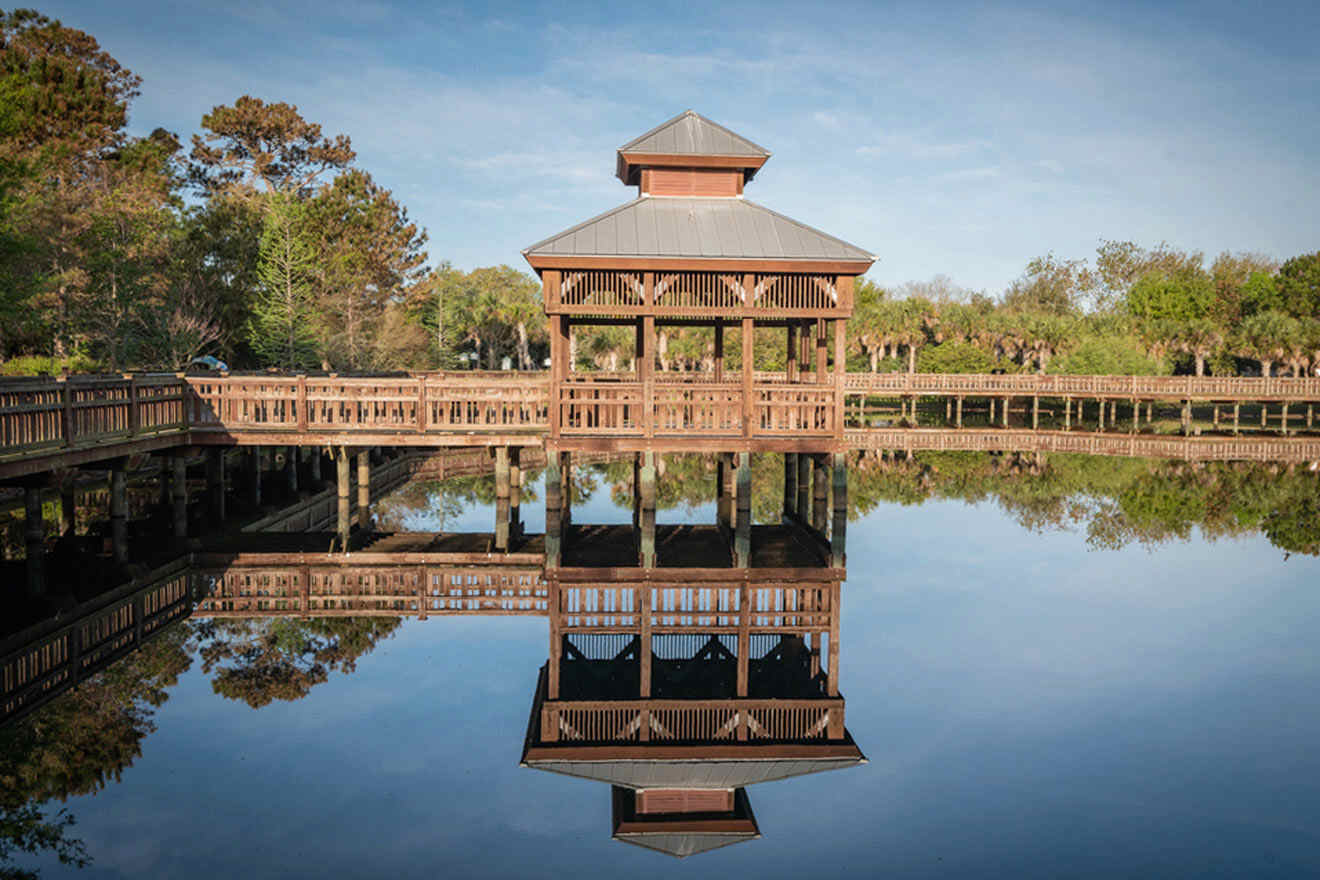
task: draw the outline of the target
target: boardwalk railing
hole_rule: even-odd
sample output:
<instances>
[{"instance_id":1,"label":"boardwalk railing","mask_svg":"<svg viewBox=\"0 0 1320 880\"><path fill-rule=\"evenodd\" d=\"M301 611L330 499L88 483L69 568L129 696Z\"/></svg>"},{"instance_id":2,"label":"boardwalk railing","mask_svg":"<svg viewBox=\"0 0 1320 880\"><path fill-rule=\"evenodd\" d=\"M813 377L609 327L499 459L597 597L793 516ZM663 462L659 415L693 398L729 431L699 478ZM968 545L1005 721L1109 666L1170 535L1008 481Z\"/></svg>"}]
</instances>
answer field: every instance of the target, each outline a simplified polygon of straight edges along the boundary
<instances>
[{"instance_id":1,"label":"boardwalk railing","mask_svg":"<svg viewBox=\"0 0 1320 880\"><path fill-rule=\"evenodd\" d=\"M184 376L170 374L0 379L0 463L73 450L85 450L149 438L180 436L185 443L190 433L351 435L362 434L425 435L543 433L547 427L548 381L544 374L497 373L429 374L401 377L330 377L246 375Z\"/></svg>"},{"instance_id":2,"label":"boardwalk railing","mask_svg":"<svg viewBox=\"0 0 1320 880\"><path fill-rule=\"evenodd\" d=\"M188 390L183 380L168 374L117 377L95 376L48 379L38 378L0 379L0 456L23 450L39 451L55 448L91 445L148 434L186 433Z\"/></svg>"},{"instance_id":3,"label":"boardwalk railing","mask_svg":"<svg viewBox=\"0 0 1320 880\"><path fill-rule=\"evenodd\" d=\"M137 649L169 623L187 616L195 596L195 579L183 564L175 564L161 571L157 578L144 585L130 584L81 605L55 621L7 640L4 644L17 643L0 653L0 724L27 713Z\"/></svg>"},{"instance_id":4,"label":"boardwalk railing","mask_svg":"<svg viewBox=\"0 0 1320 880\"><path fill-rule=\"evenodd\" d=\"M262 442L275 442L272 433L299 442L387 435L398 439L543 436L550 428L549 378L543 373L424 373L392 377L252 375L184 376L162 374L82 377L0 379L0 464L110 446L123 447L116 454L162 443L162 438L210 434L262 436ZM562 436L741 436L745 437L834 436L841 430L839 388L832 376L816 385L809 376L791 384L779 373L756 373L749 392L741 382L715 381L712 374L660 374L643 383L630 374L571 374L560 386L557 419ZM1320 378L1287 378L853 373L843 377L844 396L1039 396L1139 400L1320 402Z\"/></svg>"},{"instance_id":5,"label":"boardwalk railing","mask_svg":"<svg viewBox=\"0 0 1320 880\"><path fill-rule=\"evenodd\" d=\"M715 381L697 374L658 376L650 384L637 381L629 374L629 378L593 375L569 377L559 388L559 429L562 436L612 436L625 437L744 436L759 437L815 435L831 436L837 423L837 392L835 384L787 384L781 381L757 381L752 385L750 407L741 382Z\"/></svg>"},{"instance_id":6,"label":"boardwalk railing","mask_svg":"<svg viewBox=\"0 0 1320 880\"><path fill-rule=\"evenodd\" d=\"M845 394L906 395L1067 396L1185 400L1262 401L1290 400L1320 401L1320 378L1153 376L1102 376L1015 374L933 374L896 372L892 373L851 373L846 375L844 383Z\"/></svg>"},{"instance_id":7,"label":"boardwalk railing","mask_svg":"<svg viewBox=\"0 0 1320 880\"><path fill-rule=\"evenodd\" d=\"M886 428L846 429L844 436L845 444L853 449L954 451L1071 453L1097 456L1151 458L1194 461L1240 461L1304 462L1320 460L1320 437L1282 438L1183 437L1130 434L965 428L936 429Z\"/></svg>"},{"instance_id":8,"label":"boardwalk railing","mask_svg":"<svg viewBox=\"0 0 1320 880\"><path fill-rule=\"evenodd\" d=\"M545 701L541 706L540 743L611 744L654 742L765 741L786 742L840 740L844 734L844 701L841 697L808 699L755 699L575 701Z\"/></svg>"},{"instance_id":9,"label":"boardwalk railing","mask_svg":"<svg viewBox=\"0 0 1320 880\"><path fill-rule=\"evenodd\" d=\"M211 588L194 613L196 617L399 616L512 615L546 616L548 589L540 568L507 566L401 565L314 564L224 567L205 573Z\"/></svg>"}]
</instances>

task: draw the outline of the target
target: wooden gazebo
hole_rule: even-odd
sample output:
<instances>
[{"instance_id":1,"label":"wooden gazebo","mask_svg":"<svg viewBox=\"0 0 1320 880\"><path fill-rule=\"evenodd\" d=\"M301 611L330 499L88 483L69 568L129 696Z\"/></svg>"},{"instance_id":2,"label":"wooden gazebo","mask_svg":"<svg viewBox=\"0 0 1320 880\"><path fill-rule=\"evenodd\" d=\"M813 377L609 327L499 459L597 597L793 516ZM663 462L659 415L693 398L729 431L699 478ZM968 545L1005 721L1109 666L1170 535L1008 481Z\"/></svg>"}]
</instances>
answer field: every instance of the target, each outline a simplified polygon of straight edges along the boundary
<instances>
[{"instance_id":1,"label":"wooden gazebo","mask_svg":"<svg viewBox=\"0 0 1320 880\"><path fill-rule=\"evenodd\" d=\"M638 186L638 198L535 244L522 253L543 279L551 343L550 441L562 449L681 451L779 450L816 451L830 449L840 436L846 319L852 314L854 278L868 270L875 257L863 250L744 198L744 188L771 156L765 149L689 110L618 149L617 174L625 184ZM623 324L635 328L635 368L630 376L579 374L569 359L569 329L576 324ZM659 373L655 370L656 324L702 324L715 328L714 370L699 375ZM756 369L753 343L756 327L785 327L788 370L773 374ZM738 374L725 371L724 332L726 326L740 329L741 355Z\"/></svg>"},{"instance_id":2,"label":"wooden gazebo","mask_svg":"<svg viewBox=\"0 0 1320 880\"><path fill-rule=\"evenodd\" d=\"M771 156L763 147L689 110L618 148L617 175L625 185L638 186L638 198L526 248L523 255L543 279L545 308L550 324L551 360L547 449L553 484L568 453L583 450L638 453L641 564L654 564L653 513L648 534L647 496L654 491L655 452L718 452L722 503L732 493L736 501L722 521L735 534L734 551L741 565L750 557L750 452L782 452L792 485L785 491L785 511L824 531L824 499L814 514L798 510L799 483L825 490L830 452L841 466L847 318L853 311L854 280L874 263L871 253L746 199L743 190ZM623 373L579 372L569 353L573 325L622 325L634 328L633 370ZM681 373L656 371L657 325L693 325L713 328L713 370ZM784 369L757 369L755 340L758 328L783 328L786 355ZM737 373L725 369L725 330L737 328L740 346ZM556 563L557 525L548 522L550 564ZM548 509L567 510L552 484L547 493Z\"/></svg>"}]
</instances>

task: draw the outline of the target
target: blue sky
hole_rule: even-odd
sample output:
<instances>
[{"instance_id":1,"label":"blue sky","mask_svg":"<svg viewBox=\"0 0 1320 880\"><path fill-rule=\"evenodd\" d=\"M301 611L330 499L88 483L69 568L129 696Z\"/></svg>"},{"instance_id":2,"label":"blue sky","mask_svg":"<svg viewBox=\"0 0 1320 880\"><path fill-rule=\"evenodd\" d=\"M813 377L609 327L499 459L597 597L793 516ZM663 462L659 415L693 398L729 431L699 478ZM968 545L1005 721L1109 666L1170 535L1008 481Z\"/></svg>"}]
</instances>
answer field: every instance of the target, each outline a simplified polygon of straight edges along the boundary
<instances>
[{"instance_id":1,"label":"blue sky","mask_svg":"<svg viewBox=\"0 0 1320 880\"><path fill-rule=\"evenodd\" d=\"M1281 258L1320 248L1316 143L1320 142L1320 12L1314 4L854 4L442 4L337 1L213 4L127 0L121 3L53 2L39 8L91 33L145 81L130 124L140 134L161 125L189 137L204 111L244 94L296 103L307 118L351 137L361 164L391 188L431 234L430 257L466 268L505 262L523 269L520 248L629 199L632 192L612 177L617 146L690 107L760 143L775 153L746 196L867 248L881 257L871 277L890 284L945 273L964 286L999 292L1033 256L1087 257L1105 237L1204 250L1255 250Z\"/></svg>"}]
</instances>

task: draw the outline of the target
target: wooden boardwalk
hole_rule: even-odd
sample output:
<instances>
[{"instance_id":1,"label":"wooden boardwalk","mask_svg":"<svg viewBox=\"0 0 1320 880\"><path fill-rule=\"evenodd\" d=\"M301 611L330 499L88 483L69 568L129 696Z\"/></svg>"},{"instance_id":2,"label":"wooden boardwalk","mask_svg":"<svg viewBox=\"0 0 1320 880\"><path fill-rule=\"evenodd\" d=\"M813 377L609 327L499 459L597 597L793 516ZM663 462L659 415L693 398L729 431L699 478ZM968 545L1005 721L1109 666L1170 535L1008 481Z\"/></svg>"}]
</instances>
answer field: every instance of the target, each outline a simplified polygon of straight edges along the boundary
<instances>
[{"instance_id":1,"label":"wooden boardwalk","mask_svg":"<svg viewBox=\"0 0 1320 880\"><path fill-rule=\"evenodd\" d=\"M0 379L0 480L183 445L453 446L543 446L549 430L552 409L547 373L470 373L375 377L259 375L183 376L156 374L145 376ZM930 397L1006 399L1028 397L1074 400L1263 403L1311 407L1320 402L1320 378L1287 378L906 374L825 374L820 384L787 383L784 374L757 373L751 386L714 380L709 374L659 374L651 381L646 401L631 374L575 374L562 383L556 411L561 434L584 448L617 446L620 441L676 442L675 449L792 451L802 444L840 437L845 446L858 436L844 428L845 400Z\"/></svg>"},{"instance_id":2,"label":"wooden boardwalk","mask_svg":"<svg viewBox=\"0 0 1320 880\"><path fill-rule=\"evenodd\" d=\"M1195 437L1074 431L987 428L864 428L846 430L844 437L846 445L852 449L1067 453L1114 457L1156 458L1192 461L1239 461L1303 462L1320 461L1320 437Z\"/></svg>"}]
</instances>

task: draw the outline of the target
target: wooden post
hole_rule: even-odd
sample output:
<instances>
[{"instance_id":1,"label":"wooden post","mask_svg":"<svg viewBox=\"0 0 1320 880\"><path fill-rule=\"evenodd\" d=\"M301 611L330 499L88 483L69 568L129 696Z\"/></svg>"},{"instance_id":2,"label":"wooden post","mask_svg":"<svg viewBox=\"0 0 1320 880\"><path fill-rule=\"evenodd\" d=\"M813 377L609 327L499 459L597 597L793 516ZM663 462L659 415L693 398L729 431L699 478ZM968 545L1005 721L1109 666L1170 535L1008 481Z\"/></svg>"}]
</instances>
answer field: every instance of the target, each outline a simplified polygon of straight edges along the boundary
<instances>
[{"instance_id":1,"label":"wooden post","mask_svg":"<svg viewBox=\"0 0 1320 880\"><path fill-rule=\"evenodd\" d=\"M815 333L816 359L815 364L816 384L825 384L829 381L828 366L827 337L826 323L825 319L817 319Z\"/></svg>"},{"instance_id":2,"label":"wooden post","mask_svg":"<svg viewBox=\"0 0 1320 880\"><path fill-rule=\"evenodd\" d=\"M60 501L60 531L62 535L71 536L76 534L77 526L77 501L76 494L77 470L67 475L59 485Z\"/></svg>"},{"instance_id":3,"label":"wooden post","mask_svg":"<svg viewBox=\"0 0 1320 880\"><path fill-rule=\"evenodd\" d=\"M750 567L751 547L751 481L750 452L740 451L737 456L736 510L734 551L736 567L745 568Z\"/></svg>"},{"instance_id":4,"label":"wooden post","mask_svg":"<svg viewBox=\"0 0 1320 880\"><path fill-rule=\"evenodd\" d=\"M510 471L508 446L499 446L494 449L495 490L496 494L494 544L496 551L507 552L509 548L509 521Z\"/></svg>"},{"instance_id":5,"label":"wooden post","mask_svg":"<svg viewBox=\"0 0 1320 880\"><path fill-rule=\"evenodd\" d=\"M1181 412L1181 429L1184 436L1191 435L1191 400L1186 398L1183 402Z\"/></svg>"},{"instance_id":6,"label":"wooden post","mask_svg":"<svg viewBox=\"0 0 1320 880\"><path fill-rule=\"evenodd\" d=\"M1132 419L1130 433L1135 433L1139 430L1140 418L1140 402L1135 398L1133 398L1131 403L1132 407Z\"/></svg>"},{"instance_id":7,"label":"wooden post","mask_svg":"<svg viewBox=\"0 0 1320 880\"><path fill-rule=\"evenodd\" d=\"M956 397L956 406L955 410L956 414L956 427L960 428L963 427L963 402L964 398L961 394Z\"/></svg>"},{"instance_id":8,"label":"wooden post","mask_svg":"<svg viewBox=\"0 0 1320 880\"><path fill-rule=\"evenodd\" d=\"M128 512L126 486L125 460L121 458L112 461L110 476L110 503L112 534L112 550L114 561L121 564L128 562L127 531L127 522Z\"/></svg>"},{"instance_id":9,"label":"wooden post","mask_svg":"<svg viewBox=\"0 0 1320 880\"><path fill-rule=\"evenodd\" d=\"M639 623L639 672L640 694L641 698L650 698L652 688L652 614L651 605L652 585L648 582L636 584L637 604ZM638 733L649 739L649 729ZM644 718L642 722L646 723L648 719ZM645 725L649 728L649 722Z\"/></svg>"},{"instance_id":10,"label":"wooden post","mask_svg":"<svg viewBox=\"0 0 1320 880\"><path fill-rule=\"evenodd\" d=\"M306 374L298 373L297 382L296 414L298 430L303 433L308 432L309 428L308 398L307 391L307 378Z\"/></svg>"},{"instance_id":11,"label":"wooden post","mask_svg":"<svg viewBox=\"0 0 1320 880\"><path fill-rule=\"evenodd\" d=\"M946 425L952 421L952 399L948 397L945 397L945 415Z\"/></svg>"},{"instance_id":12,"label":"wooden post","mask_svg":"<svg viewBox=\"0 0 1320 880\"><path fill-rule=\"evenodd\" d=\"M561 497L561 519L566 532L572 521L572 494L574 467L571 451L560 451L560 477L562 482Z\"/></svg>"},{"instance_id":13,"label":"wooden post","mask_svg":"<svg viewBox=\"0 0 1320 880\"><path fill-rule=\"evenodd\" d=\"M835 401L833 425L833 430L836 436L841 436L844 429L845 413L846 355L846 321L837 318L834 322L834 369Z\"/></svg>"},{"instance_id":14,"label":"wooden post","mask_svg":"<svg viewBox=\"0 0 1320 880\"><path fill-rule=\"evenodd\" d=\"M732 519L733 508L732 503L732 498L729 492L729 476L730 466L725 453L720 452L715 455L716 465L717 525L720 530L722 538L726 541L731 541Z\"/></svg>"},{"instance_id":15,"label":"wooden post","mask_svg":"<svg viewBox=\"0 0 1320 880\"><path fill-rule=\"evenodd\" d=\"M1065 413L1065 430L1071 430L1072 404L1072 399L1069 397L1065 399L1064 409Z\"/></svg>"},{"instance_id":16,"label":"wooden post","mask_svg":"<svg viewBox=\"0 0 1320 880\"><path fill-rule=\"evenodd\" d=\"M299 492L299 461L301 450L299 446L286 446L285 451L286 457L284 471L285 469L286 489L290 499L296 500Z\"/></svg>"},{"instance_id":17,"label":"wooden post","mask_svg":"<svg viewBox=\"0 0 1320 880\"><path fill-rule=\"evenodd\" d=\"M63 445L67 447L73 444L75 433L75 425L73 413L74 393L66 375L62 375L55 380L60 383L61 403L61 415L60 422Z\"/></svg>"},{"instance_id":18,"label":"wooden post","mask_svg":"<svg viewBox=\"0 0 1320 880\"><path fill-rule=\"evenodd\" d=\"M223 522L226 516L226 498L227 492L225 466L225 449L212 447L207 450L206 463L206 478L209 514L213 525L217 525Z\"/></svg>"},{"instance_id":19,"label":"wooden post","mask_svg":"<svg viewBox=\"0 0 1320 880\"><path fill-rule=\"evenodd\" d=\"M717 319L713 324L714 382L719 383L723 381L724 365L724 355L723 322Z\"/></svg>"},{"instance_id":20,"label":"wooden post","mask_svg":"<svg viewBox=\"0 0 1320 880\"><path fill-rule=\"evenodd\" d=\"M567 356L567 349L562 340L561 331L563 315L551 315L548 320L548 333L551 365L549 379L548 424L548 436L556 440L560 435L562 398L564 393L562 377L563 363ZM637 343L640 349L640 333Z\"/></svg>"},{"instance_id":21,"label":"wooden post","mask_svg":"<svg viewBox=\"0 0 1320 880\"><path fill-rule=\"evenodd\" d=\"M784 483L782 521L790 521L796 513L798 464L798 453L785 453L784 454Z\"/></svg>"},{"instance_id":22,"label":"wooden post","mask_svg":"<svg viewBox=\"0 0 1320 880\"><path fill-rule=\"evenodd\" d=\"M254 446L249 449L247 461L248 472L247 487L250 506L255 510L259 510L262 503L261 488L262 458L262 447Z\"/></svg>"},{"instance_id":23,"label":"wooden post","mask_svg":"<svg viewBox=\"0 0 1320 880\"><path fill-rule=\"evenodd\" d=\"M632 518L634 533L634 541L640 555L640 482L641 452L633 452L632 457L632 475L631 486L633 514ZM718 496L717 498L717 515L718 513Z\"/></svg>"},{"instance_id":24,"label":"wooden post","mask_svg":"<svg viewBox=\"0 0 1320 880\"><path fill-rule=\"evenodd\" d=\"M656 417L654 367L654 362L656 351L656 332L654 315L646 315L643 319L643 340L644 356L641 362L643 391L642 422L645 437L654 437Z\"/></svg>"},{"instance_id":25,"label":"wooden post","mask_svg":"<svg viewBox=\"0 0 1320 880\"><path fill-rule=\"evenodd\" d=\"M791 322L787 325L786 374L787 382L798 382L798 359L797 328L795 324Z\"/></svg>"},{"instance_id":26,"label":"wooden post","mask_svg":"<svg viewBox=\"0 0 1320 880\"><path fill-rule=\"evenodd\" d=\"M811 525L822 539L828 539L829 489L829 469L826 454L814 455L812 516Z\"/></svg>"},{"instance_id":27,"label":"wooden post","mask_svg":"<svg viewBox=\"0 0 1320 880\"><path fill-rule=\"evenodd\" d=\"M139 395L138 380L134 373L124 373L124 378L128 380L128 428L130 436L136 435L140 431L141 421L141 414L139 404Z\"/></svg>"},{"instance_id":28,"label":"wooden post","mask_svg":"<svg viewBox=\"0 0 1320 880\"><path fill-rule=\"evenodd\" d=\"M803 526L809 526L812 520L811 512L812 500L812 455L805 453L798 453L797 501L795 511L797 518Z\"/></svg>"},{"instance_id":29,"label":"wooden post","mask_svg":"<svg viewBox=\"0 0 1320 880\"><path fill-rule=\"evenodd\" d=\"M341 552L348 553L351 525L349 497L350 499L350 473L349 450L344 447L335 447L337 487L337 536Z\"/></svg>"},{"instance_id":30,"label":"wooden post","mask_svg":"<svg viewBox=\"0 0 1320 880\"><path fill-rule=\"evenodd\" d=\"M833 505L830 545L832 567L844 568L846 556L846 536L848 508L847 460L844 452L833 452Z\"/></svg>"},{"instance_id":31,"label":"wooden post","mask_svg":"<svg viewBox=\"0 0 1320 880\"><path fill-rule=\"evenodd\" d=\"M651 451L642 452L642 462L640 470L640 557L639 564L644 568L656 568L656 534L657 475L655 453Z\"/></svg>"},{"instance_id":32,"label":"wooden post","mask_svg":"<svg viewBox=\"0 0 1320 880\"><path fill-rule=\"evenodd\" d=\"M756 412L754 397L754 323L752 318L743 318L742 323L742 393L743 437L753 437Z\"/></svg>"},{"instance_id":33,"label":"wooden post","mask_svg":"<svg viewBox=\"0 0 1320 880\"><path fill-rule=\"evenodd\" d=\"M42 490L36 483L29 483L23 488L24 498L25 526L24 525L26 589L30 596L43 596L46 591L45 564L45 537L42 498Z\"/></svg>"},{"instance_id":34,"label":"wooden post","mask_svg":"<svg viewBox=\"0 0 1320 880\"><path fill-rule=\"evenodd\" d=\"M171 493L172 527L173 536L177 539L184 539L188 537L187 480L187 465L186 454L188 450L184 448L173 451L170 456L171 477L170 481Z\"/></svg>"},{"instance_id":35,"label":"wooden post","mask_svg":"<svg viewBox=\"0 0 1320 880\"><path fill-rule=\"evenodd\" d=\"M1008 428L1009 413L1011 402L1011 397L1005 397L1002 403L1001 422L1002 427Z\"/></svg>"},{"instance_id":36,"label":"wooden post","mask_svg":"<svg viewBox=\"0 0 1320 880\"><path fill-rule=\"evenodd\" d=\"M840 582L836 581L831 584L830 593L830 622L828 644L827 695L833 697L838 697L839 669L840 604L841 597Z\"/></svg>"},{"instance_id":37,"label":"wooden post","mask_svg":"<svg viewBox=\"0 0 1320 880\"><path fill-rule=\"evenodd\" d=\"M1103 432L1105 428L1105 412L1106 402L1102 398L1098 403L1097 417L1098 419L1098 430Z\"/></svg>"},{"instance_id":38,"label":"wooden post","mask_svg":"<svg viewBox=\"0 0 1320 880\"><path fill-rule=\"evenodd\" d=\"M511 541L518 541L521 537L523 529L521 518L521 508L522 472L520 461L520 447L514 446L509 448L509 483L510 487L509 500L509 512L510 534Z\"/></svg>"},{"instance_id":39,"label":"wooden post","mask_svg":"<svg viewBox=\"0 0 1320 880\"><path fill-rule=\"evenodd\" d=\"M1241 407L1239 402L1235 402L1233 409L1233 434L1238 435L1240 431L1240 411Z\"/></svg>"},{"instance_id":40,"label":"wooden post","mask_svg":"<svg viewBox=\"0 0 1320 880\"><path fill-rule=\"evenodd\" d=\"M1033 395L1032 402L1032 430L1039 430L1039 404L1040 400L1038 395Z\"/></svg>"},{"instance_id":41,"label":"wooden post","mask_svg":"<svg viewBox=\"0 0 1320 880\"><path fill-rule=\"evenodd\" d=\"M549 648L547 685L547 700L558 700L560 695L560 681L563 638L562 627L561 589L557 578L550 578L548 584ZM546 735L547 731L543 728L543 739L549 739Z\"/></svg>"},{"instance_id":42,"label":"wooden post","mask_svg":"<svg viewBox=\"0 0 1320 880\"><path fill-rule=\"evenodd\" d=\"M364 533L370 532L371 528L370 505L370 464L369 449L363 448L358 451L356 456L357 470L357 518L359 529Z\"/></svg>"},{"instance_id":43,"label":"wooden post","mask_svg":"<svg viewBox=\"0 0 1320 880\"><path fill-rule=\"evenodd\" d=\"M544 473L546 548L546 568L556 568L560 566L562 557L562 479L559 454L555 448L546 448L546 468ZM554 643L553 629L555 620L554 605L551 605L552 636L551 643L553 649ZM557 681L557 672L553 672L555 676Z\"/></svg>"},{"instance_id":44,"label":"wooden post","mask_svg":"<svg viewBox=\"0 0 1320 880\"><path fill-rule=\"evenodd\" d=\"M1286 401L1282 403L1280 433L1286 436L1289 432L1288 428L1289 414L1289 405Z\"/></svg>"},{"instance_id":45,"label":"wooden post","mask_svg":"<svg viewBox=\"0 0 1320 880\"><path fill-rule=\"evenodd\" d=\"M1260 427L1263 429L1267 427L1267 417L1268 406L1267 402L1261 402L1260 407Z\"/></svg>"},{"instance_id":46,"label":"wooden post","mask_svg":"<svg viewBox=\"0 0 1320 880\"><path fill-rule=\"evenodd\" d=\"M750 654L750 629L752 612L751 603L751 585L749 580L744 579L740 586L736 678L736 696L742 698L748 697Z\"/></svg>"}]
</instances>

